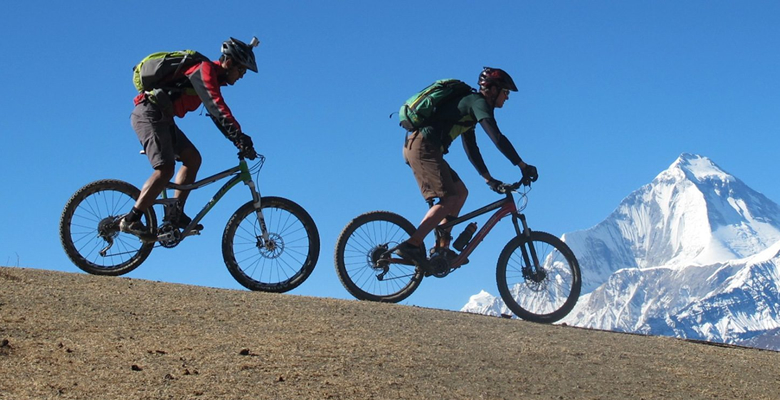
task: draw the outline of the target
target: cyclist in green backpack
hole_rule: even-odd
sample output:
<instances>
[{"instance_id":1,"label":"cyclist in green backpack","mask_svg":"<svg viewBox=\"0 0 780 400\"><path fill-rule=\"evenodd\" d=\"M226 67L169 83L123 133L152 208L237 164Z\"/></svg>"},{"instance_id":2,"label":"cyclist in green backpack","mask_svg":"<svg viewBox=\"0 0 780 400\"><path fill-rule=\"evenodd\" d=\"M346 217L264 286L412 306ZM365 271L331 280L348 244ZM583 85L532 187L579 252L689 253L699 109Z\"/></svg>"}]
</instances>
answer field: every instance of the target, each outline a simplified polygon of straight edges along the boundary
<instances>
[{"instance_id":1,"label":"cyclist in green backpack","mask_svg":"<svg viewBox=\"0 0 780 400\"><path fill-rule=\"evenodd\" d=\"M219 61L200 60L183 68L177 68L173 74L155 83L154 89L141 92L134 100L135 108L131 115L131 123L154 171L144 184L133 208L120 221L120 230L134 235L146 242L154 242L156 238L140 219L174 175L176 160L182 163L175 180L179 184L193 183L202 161L200 153L174 122L174 117L182 118L186 113L197 110L202 103L221 132L236 146L243 157L253 159L257 156L251 138L244 133L222 96L221 87L234 84L249 70L258 73L253 48L259 43L255 37L249 44L233 38L222 43ZM177 221L170 221L175 227L186 227L192 220L182 211ZM188 193L184 191L176 191L175 195L183 209Z\"/></svg>"},{"instance_id":2,"label":"cyclist in green backpack","mask_svg":"<svg viewBox=\"0 0 780 400\"><path fill-rule=\"evenodd\" d=\"M511 91L517 91L517 87L510 76L501 69L485 67L479 76L479 91L465 94L438 105L427 126L416 129L407 136L404 148L404 158L411 168L423 197L431 203L438 198L438 202L429 209L415 232L409 239L398 246L395 253L413 262L421 269L426 270L427 258L421 246L424 239L436 226L458 215L466 200L468 191L462 180L443 158L454 139L460 136L467 155L472 164L493 190L503 184L489 173L477 146L475 128L478 123L508 160L520 168L525 185L539 178L535 167L524 162L509 141L500 131L494 117L494 109L503 107ZM439 247L449 249L451 238L450 232L443 233ZM452 257L455 251L447 250Z\"/></svg>"}]
</instances>

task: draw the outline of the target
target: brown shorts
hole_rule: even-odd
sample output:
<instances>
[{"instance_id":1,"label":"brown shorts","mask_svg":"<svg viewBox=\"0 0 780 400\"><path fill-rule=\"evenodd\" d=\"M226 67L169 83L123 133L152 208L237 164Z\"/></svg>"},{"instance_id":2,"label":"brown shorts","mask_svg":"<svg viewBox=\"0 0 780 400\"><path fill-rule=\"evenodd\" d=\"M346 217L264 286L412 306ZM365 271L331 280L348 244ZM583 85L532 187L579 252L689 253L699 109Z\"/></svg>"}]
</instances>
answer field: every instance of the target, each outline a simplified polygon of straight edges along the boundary
<instances>
[{"instance_id":1,"label":"brown shorts","mask_svg":"<svg viewBox=\"0 0 780 400\"><path fill-rule=\"evenodd\" d=\"M157 168L164 165L173 165L183 150L194 146L186 136L176 125L172 118L167 118L151 103L144 101L136 106L131 115L131 123L146 154L152 167Z\"/></svg>"},{"instance_id":2,"label":"brown shorts","mask_svg":"<svg viewBox=\"0 0 780 400\"><path fill-rule=\"evenodd\" d=\"M443 153L440 145L433 144L423 139L422 135L418 132L414 132L407 137L404 148L404 157L407 163L411 168L416 179L422 195L427 200L445 197L449 195L453 195L457 192L456 183L461 181L458 175L443 158Z\"/></svg>"}]
</instances>

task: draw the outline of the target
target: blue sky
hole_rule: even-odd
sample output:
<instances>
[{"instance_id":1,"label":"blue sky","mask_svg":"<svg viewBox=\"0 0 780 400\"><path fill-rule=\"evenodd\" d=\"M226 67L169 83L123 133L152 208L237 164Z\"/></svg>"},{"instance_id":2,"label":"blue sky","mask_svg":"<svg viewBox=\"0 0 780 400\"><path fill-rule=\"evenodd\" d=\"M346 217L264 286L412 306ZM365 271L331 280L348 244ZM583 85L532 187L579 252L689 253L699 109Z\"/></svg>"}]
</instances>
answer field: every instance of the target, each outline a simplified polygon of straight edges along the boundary
<instances>
[{"instance_id":1,"label":"blue sky","mask_svg":"<svg viewBox=\"0 0 780 400\"><path fill-rule=\"evenodd\" d=\"M780 143L780 24L780 3L769 1L419 1L370 2L358 1L215 2L211 1L55 2L32 0L10 6L0 27L0 67L5 77L0 104L2 215L0 219L0 265L80 272L61 251L57 224L64 204L79 187L96 179L117 178L140 186L151 172L129 123L132 101L131 67L151 51L193 49L217 59L221 42L231 35L247 41L255 34L263 43L256 51L259 70L223 91L228 104L267 161L258 184L263 194L287 197L307 208L320 229L321 255L312 277L290 294L351 299L336 277L332 259L336 237L349 220L364 212L381 209L398 212L416 224L427 209L401 153L404 132L390 116L412 94L436 79L457 78L474 84L482 66L501 67L512 75L520 90L496 114L499 125L526 161L537 166L541 177L532 190L527 214L531 227L558 235L591 227L607 217L627 194L647 183L685 151L704 155L777 203L780 199L778 148ZM129 277L242 290L225 269L219 244L226 220L249 196L241 188L230 193L204 221L205 233L171 249L159 248ZM428 278L404 304L457 310L483 288L496 296L495 265L500 250L510 238L509 229L497 229L472 255L470 264L444 279ZM204 155L201 178L233 165L235 150L200 110L177 122ZM467 210L496 200L456 144L447 158L470 188ZM516 180L519 174L478 129L478 141L493 176L506 181ZM210 186L190 196L190 215L218 188Z\"/></svg>"}]
</instances>

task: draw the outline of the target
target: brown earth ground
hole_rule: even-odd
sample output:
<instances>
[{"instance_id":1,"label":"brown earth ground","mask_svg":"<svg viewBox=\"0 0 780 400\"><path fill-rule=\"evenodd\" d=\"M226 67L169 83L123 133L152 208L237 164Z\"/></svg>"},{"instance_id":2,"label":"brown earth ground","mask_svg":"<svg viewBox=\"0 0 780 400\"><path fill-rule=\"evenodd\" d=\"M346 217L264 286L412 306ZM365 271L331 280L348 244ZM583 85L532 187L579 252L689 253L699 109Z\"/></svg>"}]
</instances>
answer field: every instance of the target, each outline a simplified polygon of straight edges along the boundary
<instances>
[{"instance_id":1,"label":"brown earth ground","mask_svg":"<svg viewBox=\"0 0 780 400\"><path fill-rule=\"evenodd\" d=\"M130 279L19 268L0 267L0 399L537 399L776 399L780 397L780 353L746 348L710 345L669 338L620 334L408 306L207 288Z\"/></svg>"}]
</instances>

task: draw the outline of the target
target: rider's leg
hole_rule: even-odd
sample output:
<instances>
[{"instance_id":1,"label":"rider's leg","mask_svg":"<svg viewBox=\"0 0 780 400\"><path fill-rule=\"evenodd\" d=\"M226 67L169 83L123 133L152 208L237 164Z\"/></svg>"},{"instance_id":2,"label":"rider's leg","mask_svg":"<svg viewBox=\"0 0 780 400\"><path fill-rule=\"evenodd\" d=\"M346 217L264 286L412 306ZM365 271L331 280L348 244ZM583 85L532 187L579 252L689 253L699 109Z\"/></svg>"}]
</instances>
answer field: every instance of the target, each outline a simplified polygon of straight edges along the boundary
<instances>
[{"instance_id":1,"label":"rider's leg","mask_svg":"<svg viewBox=\"0 0 780 400\"><path fill-rule=\"evenodd\" d=\"M197 149L191 145L179 151L179 159L182 163L176 178L176 184L190 184L195 182L197 174L202 162L201 156ZM186 228L192 220L184 211L186 201L190 192L189 190L175 190L174 197L178 199L181 207L181 211L177 221L173 221L175 226L182 228ZM194 228L197 230L203 230L203 225L199 224Z\"/></svg>"},{"instance_id":2,"label":"rider's leg","mask_svg":"<svg viewBox=\"0 0 780 400\"><path fill-rule=\"evenodd\" d=\"M459 179L454 183L455 193L452 206L449 212L441 222L442 225L450 221L450 217L456 218L458 216L464 205L468 195L468 190L463 182ZM452 238L451 233L452 227L442 231L442 235L440 236L438 246L441 248L449 248Z\"/></svg>"},{"instance_id":3,"label":"rider's leg","mask_svg":"<svg viewBox=\"0 0 780 400\"><path fill-rule=\"evenodd\" d=\"M138 221L142 213L148 209L173 176L175 168L174 134L175 124L172 117L167 117L152 104L145 100L137 104L131 115L131 123L135 132L154 171L144 184L131 212L126 215L124 219L130 222Z\"/></svg>"},{"instance_id":4,"label":"rider's leg","mask_svg":"<svg viewBox=\"0 0 780 400\"><path fill-rule=\"evenodd\" d=\"M142 187L139 197L130 212L123 217L119 222L119 229L124 232L130 233L138 237L145 242L152 242L157 239L151 232L148 226L144 226L140 219L143 213L151 205L173 175L175 164L165 164L157 167Z\"/></svg>"},{"instance_id":5,"label":"rider's leg","mask_svg":"<svg viewBox=\"0 0 780 400\"><path fill-rule=\"evenodd\" d=\"M441 145L430 142L419 132L414 132L407 138L404 148L404 157L412 170L423 197L427 199L439 198L440 202L429 209L416 231L407 241L408 245L419 246L427 235L449 215L458 215L466 200L468 192L464 184L457 174L444 159Z\"/></svg>"},{"instance_id":6,"label":"rider's leg","mask_svg":"<svg viewBox=\"0 0 780 400\"><path fill-rule=\"evenodd\" d=\"M411 244L417 246L421 245L425 237L435 228L446 219L448 215L456 216L459 212L465 202L468 192L465 190L441 198L439 202L429 209L417 229L407 241ZM465 188L461 181L461 187Z\"/></svg>"},{"instance_id":7,"label":"rider's leg","mask_svg":"<svg viewBox=\"0 0 780 400\"><path fill-rule=\"evenodd\" d=\"M419 246L427 235L440 224L446 223L449 216L457 217L466 201L469 192L463 182L459 180L453 183L453 190L447 195L441 198L439 202L429 209L414 234L411 235L409 240L410 244ZM451 239L450 229L443 232L439 246L447 248Z\"/></svg>"},{"instance_id":8,"label":"rider's leg","mask_svg":"<svg viewBox=\"0 0 780 400\"><path fill-rule=\"evenodd\" d=\"M175 164L167 164L156 167L154 171L144 184L141 190L139 197L133 207L140 211L144 211L151 206L173 176L175 167Z\"/></svg>"},{"instance_id":9,"label":"rider's leg","mask_svg":"<svg viewBox=\"0 0 780 400\"><path fill-rule=\"evenodd\" d=\"M179 170L175 182L178 184L190 184L195 182L197 174L202 163L202 158L198 150L193 146L191 146L181 150L179 157L182 163L182 165ZM180 202L183 210L184 205L189 194L189 191L182 191L176 190L174 195Z\"/></svg>"}]
</instances>

